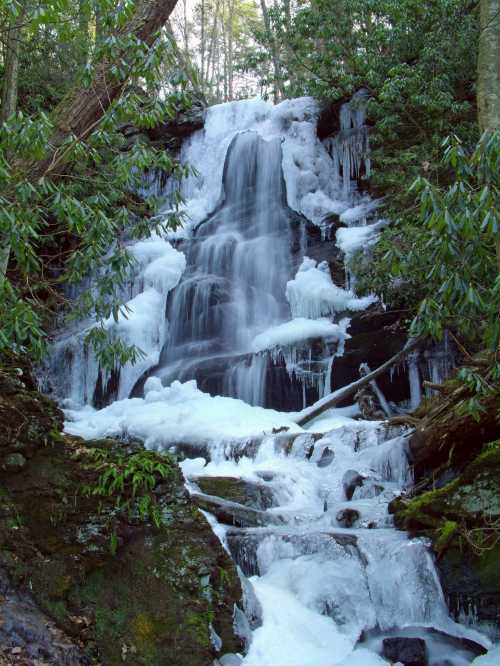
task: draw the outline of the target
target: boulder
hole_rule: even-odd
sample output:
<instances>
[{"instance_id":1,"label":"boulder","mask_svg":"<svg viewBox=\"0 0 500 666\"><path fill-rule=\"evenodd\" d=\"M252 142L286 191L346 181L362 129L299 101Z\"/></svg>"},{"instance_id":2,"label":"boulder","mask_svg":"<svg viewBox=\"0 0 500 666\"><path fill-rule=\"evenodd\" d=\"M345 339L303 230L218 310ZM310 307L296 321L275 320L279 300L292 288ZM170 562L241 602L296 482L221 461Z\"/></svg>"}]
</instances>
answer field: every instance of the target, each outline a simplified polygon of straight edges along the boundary
<instances>
[{"instance_id":1,"label":"boulder","mask_svg":"<svg viewBox=\"0 0 500 666\"><path fill-rule=\"evenodd\" d=\"M272 491L269 487L262 483L256 483L233 477L199 477L192 479L204 494L218 497L227 500L241 504L248 507L260 510L265 510L276 505Z\"/></svg>"},{"instance_id":2,"label":"boulder","mask_svg":"<svg viewBox=\"0 0 500 666\"><path fill-rule=\"evenodd\" d=\"M341 509L336 515L336 519L339 524L343 527L348 528L352 527L355 522L361 517L358 511L353 509Z\"/></svg>"},{"instance_id":3,"label":"boulder","mask_svg":"<svg viewBox=\"0 0 500 666\"><path fill-rule=\"evenodd\" d=\"M351 500L353 495L356 488L362 486L364 481L364 477L354 470L348 470L344 475L342 481L343 488L346 496L346 500Z\"/></svg>"},{"instance_id":4,"label":"boulder","mask_svg":"<svg viewBox=\"0 0 500 666\"><path fill-rule=\"evenodd\" d=\"M392 663L400 662L405 666L428 666L428 659L426 643L423 639L418 638L398 637L386 638L383 641L383 656Z\"/></svg>"},{"instance_id":5,"label":"boulder","mask_svg":"<svg viewBox=\"0 0 500 666\"><path fill-rule=\"evenodd\" d=\"M335 456L334 451L329 448L330 447L325 447L321 455L320 459L316 463L318 467L323 468L329 466L333 461Z\"/></svg>"}]
</instances>

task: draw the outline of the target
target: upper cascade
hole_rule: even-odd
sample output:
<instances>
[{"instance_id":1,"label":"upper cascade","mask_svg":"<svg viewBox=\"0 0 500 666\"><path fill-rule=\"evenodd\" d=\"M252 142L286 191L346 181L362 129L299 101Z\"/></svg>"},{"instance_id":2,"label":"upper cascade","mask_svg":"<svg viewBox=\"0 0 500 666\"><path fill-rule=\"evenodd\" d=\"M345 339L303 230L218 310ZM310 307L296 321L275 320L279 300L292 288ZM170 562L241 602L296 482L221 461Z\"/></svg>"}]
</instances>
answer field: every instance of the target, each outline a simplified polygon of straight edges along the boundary
<instances>
[{"instance_id":1,"label":"upper cascade","mask_svg":"<svg viewBox=\"0 0 500 666\"><path fill-rule=\"evenodd\" d=\"M357 233L376 212L377 203L358 191L357 182L368 141L358 142L359 131L365 136L363 107L359 102L343 105L337 149L317 138L318 104L311 98L298 98L275 106L259 99L222 104L208 109L205 127L184 142L180 158L194 170L180 185L186 221L182 229L164 238L149 239L129 246L140 266L131 277L127 318L106 325L145 353L140 363L109 374L101 370L93 354L83 346L83 337L93 323L85 321L77 332L63 333L55 342L50 375L57 392L79 404L99 406L130 395L141 396L147 376L159 376L165 386L176 380L196 380L201 389L215 395L235 396L249 403L286 410L299 409L329 391L333 357L341 352L347 333L349 312L365 308L376 299L359 299L332 281L327 263L321 264L321 271L308 271L309 292L293 287L305 282L297 266L313 265L307 257L309 224L320 228L324 240L339 223L350 254L368 238L373 242L381 223L372 224L373 234ZM325 312L315 310L319 287L331 304ZM326 315L341 333L318 335L332 329L317 321ZM162 192L167 195L180 184L168 180ZM263 338L276 341L273 349L255 343ZM311 279L317 272L323 283Z\"/></svg>"}]
</instances>

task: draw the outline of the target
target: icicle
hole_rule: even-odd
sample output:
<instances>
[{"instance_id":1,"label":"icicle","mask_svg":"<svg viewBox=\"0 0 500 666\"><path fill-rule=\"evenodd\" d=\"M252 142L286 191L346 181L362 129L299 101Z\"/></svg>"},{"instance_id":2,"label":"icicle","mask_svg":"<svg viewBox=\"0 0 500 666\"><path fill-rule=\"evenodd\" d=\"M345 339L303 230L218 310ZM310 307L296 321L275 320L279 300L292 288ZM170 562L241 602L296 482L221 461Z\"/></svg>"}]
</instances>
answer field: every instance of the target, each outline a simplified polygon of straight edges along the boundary
<instances>
[{"instance_id":1,"label":"icicle","mask_svg":"<svg viewBox=\"0 0 500 666\"><path fill-rule=\"evenodd\" d=\"M419 406L422 398L421 391L420 377L418 365L419 354L418 352L414 352L408 355L408 365L410 389L410 401L411 409L414 410Z\"/></svg>"}]
</instances>

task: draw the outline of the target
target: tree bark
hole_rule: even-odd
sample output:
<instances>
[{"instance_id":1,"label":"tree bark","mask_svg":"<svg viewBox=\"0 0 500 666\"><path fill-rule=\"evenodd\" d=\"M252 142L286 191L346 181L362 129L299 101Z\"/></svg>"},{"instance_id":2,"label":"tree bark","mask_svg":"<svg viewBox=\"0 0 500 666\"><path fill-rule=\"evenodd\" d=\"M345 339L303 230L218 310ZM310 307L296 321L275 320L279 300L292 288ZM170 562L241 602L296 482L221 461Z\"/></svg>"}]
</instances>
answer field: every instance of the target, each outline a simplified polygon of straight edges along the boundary
<instances>
[{"instance_id":1,"label":"tree bark","mask_svg":"<svg viewBox=\"0 0 500 666\"><path fill-rule=\"evenodd\" d=\"M481 0L480 9L480 30L478 68L478 110L479 124L482 131L500 129L500 0Z\"/></svg>"},{"instance_id":2,"label":"tree bark","mask_svg":"<svg viewBox=\"0 0 500 666\"><path fill-rule=\"evenodd\" d=\"M274 74L274 89L273 94L275 103L279 102L280 98L283 94L283 86L281 80L281 69L278 48L277 44L272 32L270 19L268 10L266 5L265 0L260 0L260 2L263 18L265 30L267 36L272 57Z\"/></svg>"},{"instance_id":3,"label":"tree bark","mask_svg":"<svg viewBox=\"0 0 500 666\"><path fill-rule=\"evenodd\" d=\"M298 425L302 426L357 392L358 389L372 381L385 372L391 367L401 361L407 354L418 346L422 342L419 337L408 342L402 350L376 369L355 382L332 393L328 396L322 399L310 407L305 409L302 414L296 421Z\"/></svg>"},{"instance_id":4,"label":"tree bark","mask_svg":"<svg viewBox=\"0 0 500 666\"><path fill-rule=\"evenodd\" d=\"M128 82L127 78L118 80L110 74L114 62L102 61L96 64L94 82L89 88L76 87L64 98L52 114L51 118L54 124L54 131L48 143L50 148L48 157L30 164L24 173L27 180L35 180L43 176L52 175L57 167L64 161L65 151L61 151L62 145L72 136L81 141L90 135L112 104L122 93ZM143 0L138 3L136 11L131 20L115 33L115 37L120 38L130 35L150 46L152 45L157 33L165 24L176 4L177 0ZM124 48L119 58L126 63L131 60Z\"/></svg>"},{"instance_id":5,"label":"tree bark","mask_svg":"<svg viewBox=\"0 0 500 666\"><path fill-rule=\"evenodd\" d=\"M114 79L111 74L112 62L104 60L96 64L94 83L88 88L75 87L60 103L51 115L51 119L54 125L54 130L47 144L49 148L47 156L41 160L14 165L19 173L19 180L35 181L42 177L53 177L64 162L69 150L65 147L70 139L83 140L88 137L97 126L114 101L121 95L128 82L126 77L120 80ZM164 26L176 4L177 0L139 0L134 14L129 22L116 31L115 36L119 38L131 35L151 47L159 30ZM7 244L0 248L0 276L5 275L11 249ZM130 58L125 47L119 57L122 62L128 63Z\"/></svg>"},{"instance_id":6,"label":"tree bark","mask_svg":"<svg viewBox=\"0 0 500 666\"><path fill-rule=\"evenodd\" d=\"M0 123L5 122L10 116L16 112L18 95L18 84L19 64L20 46L21 28L19 24L22 20L17 17L10 26L7 34L5 48L5 65L2 89L1 107L0 114Z\"/></svg>"}]
</instances>

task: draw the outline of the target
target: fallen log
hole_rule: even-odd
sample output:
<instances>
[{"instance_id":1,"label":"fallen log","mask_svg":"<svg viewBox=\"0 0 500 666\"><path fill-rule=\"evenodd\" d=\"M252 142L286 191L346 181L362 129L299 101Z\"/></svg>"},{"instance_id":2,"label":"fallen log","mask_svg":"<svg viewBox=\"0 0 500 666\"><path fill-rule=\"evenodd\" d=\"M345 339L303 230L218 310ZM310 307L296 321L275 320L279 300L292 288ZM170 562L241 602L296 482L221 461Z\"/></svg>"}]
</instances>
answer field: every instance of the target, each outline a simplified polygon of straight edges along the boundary
<instances>
[{"instance_id":1,"label":"fallen log","mask_svg":"<svg viewBox=\"0 0 500 666\"><path fill-rule=\"evenodd\" d=\"M406 355L421 344L421 338L415 338L408 341L405 347L399 352L379 367L358 380L326 396L311 406L303 410L299 414L295 421L298 425L302 426L338 404L358 391L358 389L372 381L402 360Z\"/></svg>"}]
</instances>

